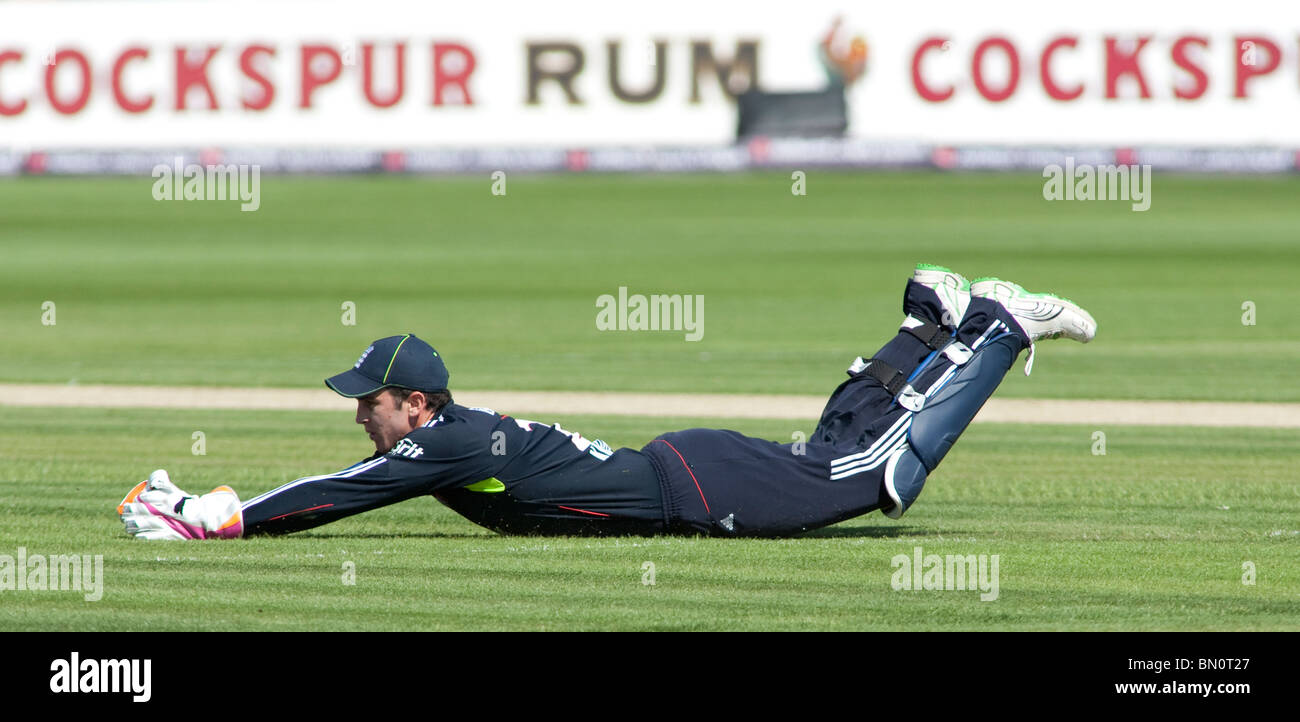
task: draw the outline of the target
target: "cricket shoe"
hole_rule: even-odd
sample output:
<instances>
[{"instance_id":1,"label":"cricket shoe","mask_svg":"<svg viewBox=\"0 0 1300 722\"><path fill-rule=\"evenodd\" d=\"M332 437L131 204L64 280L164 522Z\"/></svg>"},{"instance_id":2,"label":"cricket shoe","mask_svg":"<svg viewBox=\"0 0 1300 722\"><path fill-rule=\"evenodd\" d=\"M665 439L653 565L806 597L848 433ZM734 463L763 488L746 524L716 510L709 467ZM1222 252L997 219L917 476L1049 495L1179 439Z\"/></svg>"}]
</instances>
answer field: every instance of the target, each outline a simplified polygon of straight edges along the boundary
<instances>
[{"instance_id":1,"label":"cricket shoe","mask_svg":"<svg viewBox=\"0 0 1300 722\"><path fill-rule=\"evenodd\" d=\"M958 273L942 266L923 263L918 263L913 273L912 280L933 290L938 296L944 310L941 325L950 328L957 328L965 314L972 294L970 282Z\"/></svg>"},{"instance_id":2,"label":"cricket shoe","mask_svg":"<svg viewBox=\"0 0 1300 722\"><path fill-rule=\"evenodd\" d=\"M974 297L987 298L999 302L1013 317L1030 340L1030 350L1025 369L1026 377L1031 373L1036 342L1043 339L1068 338L1084 343L1091 341L1095 336L1098 324L1089 313L1068 299L1047 293L1033 293L1014 283L994 278L979 278L972 283L971 292Z\"/></svg>"},{"instance_id":3,"label":"cricket shoe","mask_svg":"<svg viewBox=\"0 0 1300 722\"><path fill-rule=\"evenodd\" d=\"M221 486L202 496L188 494L172 484L166 471L160 469L153 472L148 480L142 481L131 490L117 507L118 513L128 533L138 538L156 540L162 539L173 540L223 538L237 538L243 534L242 506L235 492L228 486Z\"/></svg>"}]
</instances>

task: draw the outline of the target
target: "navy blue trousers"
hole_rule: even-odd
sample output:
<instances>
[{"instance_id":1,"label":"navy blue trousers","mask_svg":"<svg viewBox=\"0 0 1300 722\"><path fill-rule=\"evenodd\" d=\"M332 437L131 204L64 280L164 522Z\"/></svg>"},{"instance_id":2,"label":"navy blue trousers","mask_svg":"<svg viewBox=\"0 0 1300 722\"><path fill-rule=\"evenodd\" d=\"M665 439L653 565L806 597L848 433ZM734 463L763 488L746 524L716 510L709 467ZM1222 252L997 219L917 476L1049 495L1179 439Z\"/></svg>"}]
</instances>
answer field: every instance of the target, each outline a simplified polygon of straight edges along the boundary
<instances>
[{"instance_id":1,"label":"navy blue trousers","mask_svg":"<svg viewBox=\"0 0 1300 722\"><path fill-rule=\"evenodd\" d=\"M692 429L662 434L642 449L661 475L668 531L726 536L785 536L834 524L892 504L882 488L887 452L904 436L904 418L913 413L899 406L881 383L865 374L853 375L832 392L813 435L804 442L781 443L749 437L730 430ZM974 298L957 328L957 338L970 347L991 343L1008 344L1012 361L1029 340L1007 311L993 300ZM872 356L909 375L914 388L923 392L940 380L953 364L910 333L901 332ZM943 309L933 291L910 280L904 298L904 313L938 324Z\"/></svg>"}]
</instances>

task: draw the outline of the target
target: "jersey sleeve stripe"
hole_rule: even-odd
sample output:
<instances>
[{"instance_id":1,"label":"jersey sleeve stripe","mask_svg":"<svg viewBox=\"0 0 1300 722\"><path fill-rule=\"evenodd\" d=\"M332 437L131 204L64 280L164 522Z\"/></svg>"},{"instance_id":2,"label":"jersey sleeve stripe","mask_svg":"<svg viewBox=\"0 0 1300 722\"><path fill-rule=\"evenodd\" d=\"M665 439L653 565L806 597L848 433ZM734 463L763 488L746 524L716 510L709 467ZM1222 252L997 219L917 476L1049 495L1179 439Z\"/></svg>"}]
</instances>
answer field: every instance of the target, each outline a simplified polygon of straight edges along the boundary
<instances>
[{"instance_id":1,"label":"jersey sleeve stripe","mask_svg":"<svg viewBox=\"0 0 1300 722\"><path fill-rule=\"evenodd\" d=\"M302 484L328 479L349 478L373 469L388 461L387 457L380 457L371 461L350 467L342 471L332 474L313 476L301 478L264 493L245 502L241 508L246 510L275 495Z\"/></svg>"}]
</instances>

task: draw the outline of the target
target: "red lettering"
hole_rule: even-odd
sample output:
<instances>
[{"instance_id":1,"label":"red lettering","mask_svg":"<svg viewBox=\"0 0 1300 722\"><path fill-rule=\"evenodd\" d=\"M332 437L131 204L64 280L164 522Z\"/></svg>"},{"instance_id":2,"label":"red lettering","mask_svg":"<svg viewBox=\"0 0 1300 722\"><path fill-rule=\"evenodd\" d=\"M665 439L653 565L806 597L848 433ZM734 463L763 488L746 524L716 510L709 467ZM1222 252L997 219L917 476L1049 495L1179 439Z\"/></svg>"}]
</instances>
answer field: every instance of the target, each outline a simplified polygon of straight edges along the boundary
<instances>
[{"instance_id":1,"label":"red lettering","mask_svg":"<svg viewBox=\"0 0 1300 722\"><path fill-rule=\"evenodd\" d=\"M1116 46L1117 40L1114 36L1107 36L1105 40L1106 46L1106 98L1113 99L1118 98L1116 90L1119 78L1125 75L1131 75L1138 81L1140 92L1140 98L1147 99L1151 97L1138 63L1138 55L1144 46L1151 40L1151 36L1138 37L1136 46L1131 53L1120 52Z\"/></svg>"},{"instance_id":2,"label":"red lettering","mask_svg":"<svg viewBox=\"0 0 1300 722\"><path fill-rule=\"evenodd\" d=\"M154 104L154 95L148 95L145 99L138 101L133 101L124 92L122 82L122 75L128 62L137 59L147 59L149 54L147 49L136 46L127 49L120 54L114 64L112 72L112 88L115 100L119 107L130 113L138 113L146 111Z\"/></svg>"},{"instance_id":3,"label":"red lettering","mask_svg":"<svg viewBox=\"0 0 1300 722\"><path fill-rule=\"evenodd\" d=\"M972 58L972 77L977 90L983 97L992 102L1001 102L1007 99L1015 92L1019 78L1019 64L1018 55L1013 45L1007 39L1000 37L993 37L982 41L977 47ZM985 52L993 48L1000 48L1006 55L1009 62L1009 76L1006 84L1003 88L996 90L991 88L985 84L982 73L982 63Z\"/></svg>"},{"instance_id":4,"label":"red lettering","mask_svg":"<svg viewBox=\"0 0 1300 722\"><path fill-rule=\"evenodd\" d=\"M444 105L444 94L447 89L453 87L458 88L459 104L467 106L474 105L468 86L469 77L476 65L474 54L468 47L458 43L436 43L433 47L433 66L434 84L432 105L439 106ZM462 58L460 68L455 67L456 61L451 60L452 65L448 68L447 61L458 55Z\"/></svg>"},{"instance_id":5,"label":"red lettering","mask_svg":"<svg viewBox=\"0 0 1300 722\"><path fill-rule=\"evenodd\" d=\"M926 84L922 76L921 69L924 53L934 49L946 49L948 42L947 38L939 37L931 37L924 40L914 53L912 61L912 78L915 90L922 99L931 102L942 102L950 99L955 92L952 84L941 90L935 90Z\"/></svg>"},{"instance_id":6,"label":"red lettering","mask_svg":"<svg viewBox=\"0 0 1300 722\"><path fill-rule=\"evenodd\" d=\"M334 48L324 45L303 45L301 49L301 91L299 108L312 108L311 98L316 89L332 82L338 78L342 70L342 61L340 55ZM330 69L323 73L317 73L313 68L315 59L319 57L329 58Z\"/></svg>"},{"instance_id":7,"label":"red lettering","mask_svg":"<svg viewBox=\"0 0 1300 722\"><path fill-rule=\"evenodd\" d=\"M186 97L191 88L196 85L200 86L207 96L209 110L218 110L218 104L207 75L207 65L221 46L210 46L206 50L201 61L197 63L191 62L188 57L188 48L182 47L175 47L176 74L175 81L175 110L179 111L187 109Z\"/></svg>"},{"instance_id":8,"label":"red lettering","mask_svg":"<svg viewBox=\"0 0 1300 722\"><path fill-rule=\"evenodd\" d=\"M1242 99L1249 97L1246 91L1247 82L1250 78L1268 74L1276 70L1280 63L1280 50L1276 44L1266 38L1257 36L1238 36L1235 38L1237 59L1236 66L1236 79L1234 97ZM1259 59L1259 50L1266 50L1268 58L1266 64Z\"/></svg>"},{"instance_id":9,"label":"red lettering","mask_svg":"<svg viewBox=\"0 0 1300 722\"><path fill-rule=\"evenodd\" d=\"M242 107L249 110L260 111L264 110L270 106L275 96L275 90L273 85L267 77L260 72L255 65L255 55L264 54L273 58L276 52L274 48L266 45L250 45L243 50L240 56L240 67L243 74L261 88L261 96L255 99L241 98Z\"/></svg>"},{"instance_id":10,"label":"red lettering","mask_svg":"<svg viewBox=\"0 0 1300 722\"><path fill-rule=\"evenodd\" d=\"M389 98L385 100L378 99L374 93L372 73L374 44L363 44L362 48L363 56L363 91L366 98L372 105L381 108L391 107L400 101L404 91L404 67L405 43L396 43L395 48L396 76L395 89Z\"/></svg>"},{"instance_id":11,"label":"red lettering","mask_svg":"<svg viewBox=\"0 0 1300 722\"><path fill-rule=\"evenodd\" d=\"M45 77L45 88L48 100L53 108L58 112L64 114L71 114L76 113L83 109L87 103L91 93L91 72L89 62L82 52L74 50L61 50L56 53L53 59L53 63L46 68ZM60 100L54 86L54 81L59 64L65 60L71 60L79 65L81 70L81 87L79 93L72 102L64 102Z\"/></svg>"},{"instance_id":12,"label":"red lettering","mask_svg":"<svg viewBox=\"0 0 1300 722\"><path fill-rule=\"evenodd\" d=\"M1193 100L1199 98L1206 92L1209 83L1207 75L1203 70L1191 60L1187 53L1187 45L1198 45L1203 49L1208 47L1208 38L1201 36L1182 36L1176 40L1171 49L1171 56L1174 63L1192 77L1194 85L1190 90L1186 90L1182 87L1176 86L1173 91L1176 98L1184 100Z\"/></svg>"},{"instance_id":13,"label":"red lettering","mask_svg":"<svg viewBox=\"0 0 1300 722\"><path fill-rule=\"evenodd\" d=\"M1063 36L1053 39L1044 49L1040 58L1040 79L1045 90L1050 97L1059 101L1069 101L1078 98L1083 92L1084 88L1082 83L1076 84L1072 90L1063 89L1055 83L1051 75L1050 65L1052 55L1061 47L1077 48L1078 38L1074 36Z\"/></svg>"},{"instance_id":14,"label":"red lettering","mask_svg":"<svg viewBox=\"0 0 1300 722\"><path fill-rule=\"evenodd\" d=\"M27 99L21 99L17 102L13 104L6 104L0 97L0 115L7 116L17 115L23 112L27 106ZM23 56L21 52L11 50L0 52L0 68L5 63L11 61L21 61Z\"/></svg>"}]
</instances>

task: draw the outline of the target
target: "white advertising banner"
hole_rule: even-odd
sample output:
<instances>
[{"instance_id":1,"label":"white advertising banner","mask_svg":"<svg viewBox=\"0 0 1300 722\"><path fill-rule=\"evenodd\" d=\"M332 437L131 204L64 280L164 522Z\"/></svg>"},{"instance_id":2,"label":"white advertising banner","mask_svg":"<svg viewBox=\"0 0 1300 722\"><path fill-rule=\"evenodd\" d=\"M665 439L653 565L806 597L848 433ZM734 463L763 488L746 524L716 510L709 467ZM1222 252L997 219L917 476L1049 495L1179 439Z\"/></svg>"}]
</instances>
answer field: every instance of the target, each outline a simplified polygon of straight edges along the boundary
<instances>
[{"instance_id":1,"label":"white advertising banner","mask_svg":"<svg viewBox=\"0 0 1300 722\"><path fill-rule=\"evenodd\" d=\"M811 91L841 82L849 110L849 136L871 142L955 145L1089 144L1300 147L1300 2L1139 3L1104 0L1082 4L932 0L923 4L829 1L718 3L672 0L633 4L589 0L551 3L471 2L126 1L60 2L0 1L0 149L234 147L394 149L522 147L715 146L735 140L735 94L753 86L766 91Z\"/></svg>"}]
</instances>

